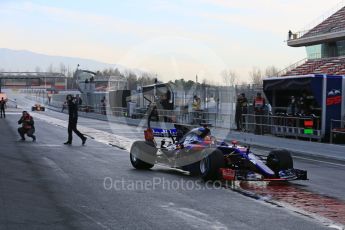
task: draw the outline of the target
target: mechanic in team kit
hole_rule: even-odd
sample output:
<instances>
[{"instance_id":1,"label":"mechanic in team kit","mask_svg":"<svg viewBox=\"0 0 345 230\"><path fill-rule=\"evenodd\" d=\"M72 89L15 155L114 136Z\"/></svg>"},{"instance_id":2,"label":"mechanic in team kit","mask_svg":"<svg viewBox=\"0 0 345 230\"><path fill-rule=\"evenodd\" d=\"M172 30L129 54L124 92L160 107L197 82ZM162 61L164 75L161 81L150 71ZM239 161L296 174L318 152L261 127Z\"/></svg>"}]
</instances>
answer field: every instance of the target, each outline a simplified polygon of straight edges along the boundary
<instances>
[{"instance_id":1,"label":"mechanic in team kit","mask_svg":"<svg viewBox=\"0 0 345 230\"><path fill-rule=\"evenodd\" d=\"M77 130L78 112L78 101L71 95L67 95L66 99L69 112L68 132L68 138L67 142L63 143L66 145L71 145L72 143L72 131L80 137L82 141L82 145L84 145L86 141L87 138L81 133Z\"/></svg>"},{"instance_id":2,"label":"mechanic in team kit","mask_svg":"<svg viewBox=\"0 0 345 230\"><path fill-rule=\"evenodd\" d=\"M20 128L18 128L18 132L21 137L21 141L25 141L25 134L27 134L27 136L32 138L33 142L37 141L36 140L36 136L32 134L35 132L34 121L31 115L26 111L23 111L22 113L22 117L19 119L18 124L20 124L23 126Z\"/></svg>"}]
</instances>

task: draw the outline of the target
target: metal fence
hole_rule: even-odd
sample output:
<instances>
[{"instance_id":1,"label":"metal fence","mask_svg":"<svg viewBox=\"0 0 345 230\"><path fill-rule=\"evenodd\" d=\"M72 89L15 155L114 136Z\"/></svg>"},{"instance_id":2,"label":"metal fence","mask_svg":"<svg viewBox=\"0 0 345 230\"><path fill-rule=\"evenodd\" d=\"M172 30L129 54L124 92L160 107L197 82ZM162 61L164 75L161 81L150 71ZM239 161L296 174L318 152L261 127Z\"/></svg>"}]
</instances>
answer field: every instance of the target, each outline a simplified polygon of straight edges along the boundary
<instances>
[{"instance_id":1,"label":"metal fence","mask_svg":"<svg viewBox=\"0 0 345 230\"><path fill-rule=\"evenodd\" d=\"M299 138L314 139L321 140L321 122L320 117L312 116L299 117L289 116L278 116L266 115L248 114L244 114L242 120L243 118L243 127L245 131L261 135L270 134L278 136ZM308 122L308 124L305 123Z\"/></svg>"},{"instance_id":2,"label":"metal fence","mask_svg":"<svg viewBox=\"0 0 345 230\"><path fill-rule=\"evenodd\" d=\"M190 112L182 110L178 111L172 110L166 110L158 109L157 112L158 116L157 119L166 122L188 124L194 125L198 125L201 123L208 123L217 128L217 127L228 128L228 129L233 128L233 124L234 124L232 115L227 113L223 113L199 111L194 111ZM128 111L124 108L108 108L108 111L114 116L125 116L129 117L133 119L147 119L147 111L139 109L129 116ZM117 112L122 109L122 112Z\"/></svg>"},{"instance_id":3,"label":"metal fence","mask_svg":"<svg viewBox=\"0 0 345 230\"><path fill-rule=\"evenodd\" d=\"M345 119L343 120L333 120L332 118L330 128L330 143L345 144Z\"/></svg>"},{"instance_id":4,"label":"metal fence","mask_svg":"<svg viewBox=\"0 0 345 230\"><path fill-rule=\"evenodd\" d=\"M17 101L15 100L8 99L6 103L6 108L17 108Z\"/></svg>"},{"instance_id":5,"label":"metal fence","mask_svg":"<svg viewBox=\"0 0 345 230\"><path fill-rule=\"evenodd\" d=\"M203 110L197 111L188 112L188 110L182 110L178 111L174 110L167 110L157 109L158 117L153 118L165 122L198 125L201 123L208 123L212 126L216 128L225 128L229 129L234 128L234 119L233 114L202 111ZM109 116L127 118L136 120L143 119L147 120L148 116L147 109L136 108L131 114L127 108L121 107L115 107L105 106L101 104L97 104L95 105L83 105L79 106L79 111L89 113L102 114L100 115ZM52 102L48 105L63 111L67 110L67 105L60 102Z\"/></svg>"}]
</instances>

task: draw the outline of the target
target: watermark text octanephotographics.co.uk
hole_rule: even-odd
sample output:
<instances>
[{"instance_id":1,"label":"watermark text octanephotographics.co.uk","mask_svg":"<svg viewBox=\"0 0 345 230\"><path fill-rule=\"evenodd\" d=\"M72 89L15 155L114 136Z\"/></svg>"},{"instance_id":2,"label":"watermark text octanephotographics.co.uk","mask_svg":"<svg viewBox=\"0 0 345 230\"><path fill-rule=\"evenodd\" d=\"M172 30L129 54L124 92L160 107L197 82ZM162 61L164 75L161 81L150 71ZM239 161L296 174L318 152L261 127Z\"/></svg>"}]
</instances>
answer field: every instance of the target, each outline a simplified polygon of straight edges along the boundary
<instances>
[{"instance_id":1,"label":"watermark text octanephotographics.co.uk","mask_svg":"<svg viewBox=\"0 0 345 230\"><path fill-rule=\"evenodd\" d=\"M154 177L148 180L131 180L123 178L116 179L109 177L105 177L103 181L103 186L105 190L110 191L110 190L121 191L127 190L128 191L136 191L141 190L146 191L159 189L168 190L195 190L218 189L222 189L224 184L220 181L209 181L205 182L200 180L187 180L183 178L175 180L168 180L163 177Z\"/></svg>"}]
</instances>

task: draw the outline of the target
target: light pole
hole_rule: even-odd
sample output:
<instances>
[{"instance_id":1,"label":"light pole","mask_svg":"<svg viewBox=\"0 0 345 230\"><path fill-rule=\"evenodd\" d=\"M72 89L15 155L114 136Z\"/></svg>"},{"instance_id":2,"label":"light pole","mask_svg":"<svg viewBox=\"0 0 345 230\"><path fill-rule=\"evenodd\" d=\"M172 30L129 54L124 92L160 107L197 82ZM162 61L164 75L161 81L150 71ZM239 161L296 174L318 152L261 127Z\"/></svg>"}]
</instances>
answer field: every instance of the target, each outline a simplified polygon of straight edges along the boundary
<instances>
[{"instance_id":1,"label":"light pole","mask_svg":"<svg viewBox=\"0 0 345 230\"><path fill-rule=\"evenodd\" d=\"M79 79L78 78L78 74L77 76L78 69L80 65L78 64L77 63L77 67L72 80L72 87L74 90L74 84L75 80L77 83Z\"/></svg>"}]
</instances>

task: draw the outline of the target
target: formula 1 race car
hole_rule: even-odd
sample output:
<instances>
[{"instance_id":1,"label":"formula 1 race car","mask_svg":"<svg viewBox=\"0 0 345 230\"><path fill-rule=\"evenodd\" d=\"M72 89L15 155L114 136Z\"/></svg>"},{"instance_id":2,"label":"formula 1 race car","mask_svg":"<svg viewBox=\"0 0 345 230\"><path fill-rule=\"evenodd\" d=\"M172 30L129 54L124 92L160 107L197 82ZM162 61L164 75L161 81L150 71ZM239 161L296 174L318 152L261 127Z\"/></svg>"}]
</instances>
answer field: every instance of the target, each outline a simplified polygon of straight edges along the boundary
<instances>
[{"instance_id":1,"label":"formula 1 race car","mask_svg":"<svg viewBox=\"0 0 345 230\"><path fill-rule=\"evenodd\" d=\"M133 143L130 152L130 161L134 168L139 169L150 169L157 163L166 165L175 168L179 168L188 171L192 174L199 175L205 180L216 180L218 179L231 180L280 181L299 180L307 180L307 171L293 168L293 160L289 151L285 150L273 150L266 156L254 154L249 147L238 146L235 140L232 144L228 144L223 141L218 141L212 136L207 124L203 124L198 128L194 128L190 126L175 124L175 129L151 129L150 127L145 130L145 141L137 141ZM159 137L163 138L158 145L154 137ZM170 137L171 141L165 139Z\"/></svg>"},{"instance_id":2,"label":"formula 1 race car","mask_svg":"<svg viewBox=\"0 0 345 230\"><path fill-rule=\"evenodd\" d=\"M36 105L32 106L31 111L45 111L45 107L40 104L34 104Z\"/></svg>"}]
</instances>

